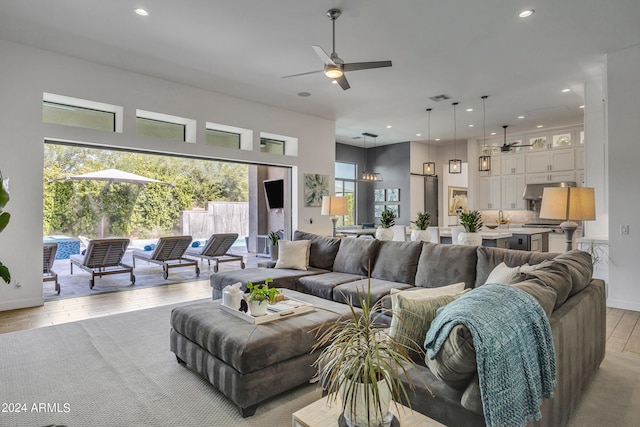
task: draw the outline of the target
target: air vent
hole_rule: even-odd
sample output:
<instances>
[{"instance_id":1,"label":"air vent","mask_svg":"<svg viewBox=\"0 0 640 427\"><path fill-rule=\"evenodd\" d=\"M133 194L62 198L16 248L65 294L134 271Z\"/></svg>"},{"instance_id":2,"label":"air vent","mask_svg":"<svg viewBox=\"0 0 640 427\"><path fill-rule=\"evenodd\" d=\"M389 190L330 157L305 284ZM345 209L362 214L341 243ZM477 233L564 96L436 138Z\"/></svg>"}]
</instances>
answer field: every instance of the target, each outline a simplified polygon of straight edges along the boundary
<instances>
[{"instance_id":1,"label":"air vent","mask_svg":"<svg viewBox=\"0 0 640 427\"><path fill-rule=\"evenodd\" d=\"M434 96L429 98L431 100L435 102L438 102L451 99L451 97L445 94L441 94L441 95Z\"/></svg>"}]
</instances>

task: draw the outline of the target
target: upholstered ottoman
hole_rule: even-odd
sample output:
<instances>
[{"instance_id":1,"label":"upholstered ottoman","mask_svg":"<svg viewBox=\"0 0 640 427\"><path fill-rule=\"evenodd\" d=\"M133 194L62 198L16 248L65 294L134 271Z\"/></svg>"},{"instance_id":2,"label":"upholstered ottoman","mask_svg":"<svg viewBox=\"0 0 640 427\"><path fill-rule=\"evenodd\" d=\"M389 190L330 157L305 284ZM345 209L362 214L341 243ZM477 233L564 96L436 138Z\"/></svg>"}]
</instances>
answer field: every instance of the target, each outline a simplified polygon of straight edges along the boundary
<instances>
[{"instance_id":1,"label":"upholstered ottoman","mask_svg":"<svg viewBox=\"0 0 640 427\"><path fill-rule=\"evenodd\" d=\"M170 348L180 363L186 364L200 374L238 406L243 417L254 415L258 403L309 381L315 375L315 369L311 366L318 356L318 352L310 353L315 341L316 334L312 330L326 322L334 322L351 314L347 305L284 289L286 295L311 303L316 307L314 311L258 325L252 324L221 309L221 300L212 300L194 303L174 308L171 314Z\"/></svg>"}]
</instances>

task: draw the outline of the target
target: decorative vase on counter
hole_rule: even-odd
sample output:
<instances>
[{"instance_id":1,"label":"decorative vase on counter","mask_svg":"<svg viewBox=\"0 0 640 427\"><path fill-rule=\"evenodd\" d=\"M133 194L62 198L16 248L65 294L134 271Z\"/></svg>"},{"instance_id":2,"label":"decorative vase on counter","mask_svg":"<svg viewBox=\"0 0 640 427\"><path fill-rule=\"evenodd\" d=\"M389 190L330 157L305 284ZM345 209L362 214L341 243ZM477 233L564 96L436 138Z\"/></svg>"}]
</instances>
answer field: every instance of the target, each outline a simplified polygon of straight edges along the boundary
<instances>
[{"instance_id":1,"label":"decorative vase on counter","mask_svg":"<svg viewBox=\"0 0 640 427\"><path fill-rule=\"evenodd\" d=\"M393 240L393 238L394 234L392 229L388 228L378 227L375 234L376 239L381 240Z\"/></svg>"},{"instance_id":2,"label":"decorative vase on counter","mask_svg":"<svg viewBox=\"0 0 640 427\"><path fill-rule=\"evenodd\" d=\"M482 235L477 232L460 232L458 236L458 244L464 245L479 246L482 244Z\"/></svg>"},{"instance_id":3,"label":"decorative vase on counter","mask_svg":"<svg viewBox=\"0 0 640 427\"><path fill-rule=\"evenodd\" d=\"M430 242L431 240L431 233L429 230L425 230L413 229L411 232L411 241L415 241Z\"/></svg>"},{"instance_id":4,"label":"decorative vase on counter","mask_svg":"<svg viewBox=\"0 0 640 427\"><path fill-rule=\"evenodd\" d=\"M278 246L277 242L276 244L271 243L269 247L270 255L272 261L277 261L278 259Z\"/></svg>"}]
</instances>

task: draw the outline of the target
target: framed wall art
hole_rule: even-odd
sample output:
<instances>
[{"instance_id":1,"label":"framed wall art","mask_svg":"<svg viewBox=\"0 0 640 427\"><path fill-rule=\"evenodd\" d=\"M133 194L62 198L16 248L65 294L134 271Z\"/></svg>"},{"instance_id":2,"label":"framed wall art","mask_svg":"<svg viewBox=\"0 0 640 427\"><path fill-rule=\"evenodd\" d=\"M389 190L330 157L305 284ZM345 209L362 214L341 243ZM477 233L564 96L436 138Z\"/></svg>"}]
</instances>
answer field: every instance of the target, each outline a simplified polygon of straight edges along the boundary
<instances>
[{"instance_id":1,"label":"framed wall art","mask_svg":"<svg viewBox=\"0 0 640 427\"><path fill-rule=\"evenodd\" d=\"M384 207L388 210L393 212L398 219L399 215L399 205L395 204L397 205L387 205Z\"/></svg>"},{"instance_id":2,"label":"framed wall art","mask_svg":"<svg viewBox=\"0 0 640 427\"><path fill-rule=\"evenodd\" d=\"M386 190L384 189L374 189L374 201L377 202L385 202L386 200Z\"/></svg>"},{"instance_id":3,"label":"framed wall art","mask_svg":"<svg viewBox=\"0 0 640 427\"><path fill-rule=\"evenodd\" d=\"M467 195L468 189L461 187L453 187L449 186L448 189L448 213L451 217L456 215L456 210L460 208L466 212L468 209L468 204Z\"/></svg>"},{"instance_id":4,"label":"framed wall art","mask_svg":"<svg viewBox=\"0 0 640 427\"><path fill-rule=\"evenodd\" d=\"M318 207L322 205L322 197L329 194L329 175L313 174L304 174L304 189L305 207Z\"/></svg>"}]
</instances>

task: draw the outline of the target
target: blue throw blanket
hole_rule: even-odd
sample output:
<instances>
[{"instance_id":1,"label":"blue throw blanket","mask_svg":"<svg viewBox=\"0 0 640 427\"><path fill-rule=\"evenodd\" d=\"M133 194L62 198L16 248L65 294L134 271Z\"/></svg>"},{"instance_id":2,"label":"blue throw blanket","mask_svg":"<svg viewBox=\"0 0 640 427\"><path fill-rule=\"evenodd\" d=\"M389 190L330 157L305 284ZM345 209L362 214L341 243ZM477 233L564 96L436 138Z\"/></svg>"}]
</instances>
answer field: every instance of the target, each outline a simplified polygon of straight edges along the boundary
<instances>
[{"instance_id":1,"label":"blue throw blanket","mask_svg":"<svg viewBox=\"0 0 640 427\"><path fill-rule=\"evenodd\" d=\"M464 324L472 335L475 348L480 388L485 418L487 426L523 426L542 417L539 408L544 397L552 398L556 382L556 361L549 322L541 306L527 293L511 286L498 284L487 284L467 293L439 310L426 336L425 347L429 358L433 360L455 324Z\"/></svg>"}]
</instances>

